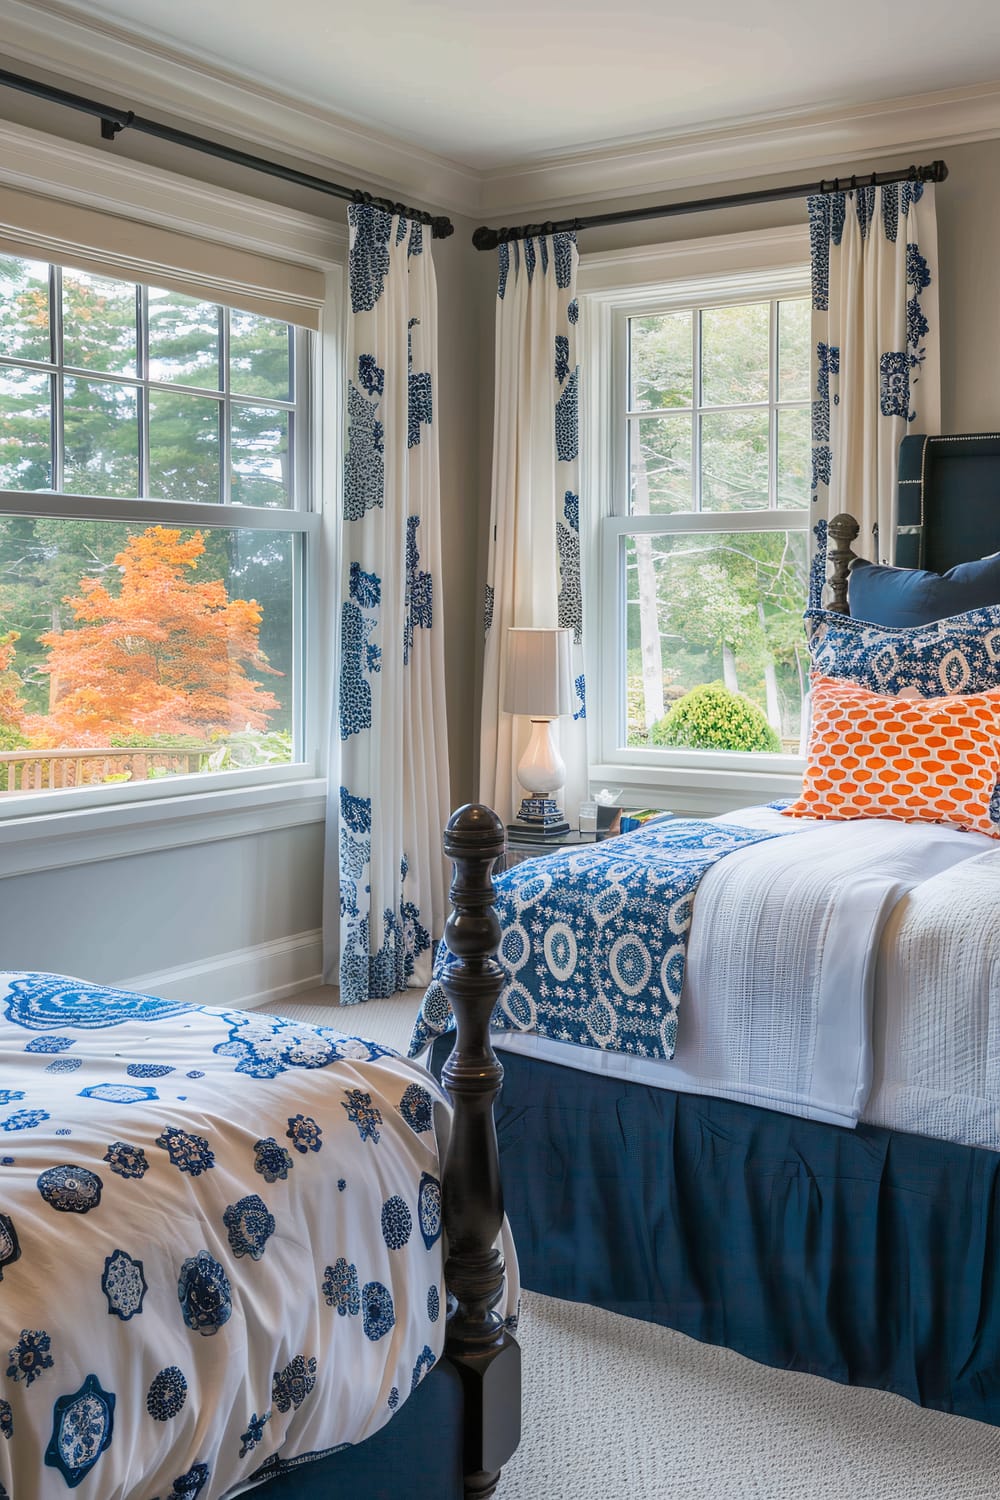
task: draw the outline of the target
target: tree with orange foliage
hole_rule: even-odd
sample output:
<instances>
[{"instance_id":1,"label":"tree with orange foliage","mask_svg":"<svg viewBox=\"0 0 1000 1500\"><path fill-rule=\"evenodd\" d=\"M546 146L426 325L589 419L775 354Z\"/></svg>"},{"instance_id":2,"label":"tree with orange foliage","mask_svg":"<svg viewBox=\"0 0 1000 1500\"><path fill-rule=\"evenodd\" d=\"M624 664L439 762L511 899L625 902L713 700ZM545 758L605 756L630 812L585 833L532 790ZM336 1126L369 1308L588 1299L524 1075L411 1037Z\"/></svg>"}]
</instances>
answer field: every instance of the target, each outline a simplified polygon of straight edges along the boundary
<instances>
[{"instance_id":1,"label":"tree with orange foliage","mask_svg":"<svg viewBox=\"0 0 1000 1500\"><path fill-rule=\"evenodd\" d=\"M24 703L18 692L20 684L17 675L11 669L15 652L15 644L20 634L12 630L0 636L0 750L13 748L24 743L22 732L24 725Z\"/></svg>"},{"instance_id":2,"label":"tree with orange foliage","mask_svg":"<svg viewBox=\"0 0 1000 1500\"><path fill-rule=\"evenodd\" d=\"M43 668L53 683L53 703L48 716L33 716L27 721L34 745L41 747L106 744L115 739L184 734L205 739L247 729L262 730L279 704L275 696L249 677L246 669L277 675L259 647L260 606L253 600L230 600L222 579L198 581L193 576L206 546L200 531L183 540L182 531L156 526L132 537L114 560L122 577L116 594L99 578L82 578L77 595L64 600L73 610L77 626L39 637L50 654Z\"/></svg>"}]
</instances>

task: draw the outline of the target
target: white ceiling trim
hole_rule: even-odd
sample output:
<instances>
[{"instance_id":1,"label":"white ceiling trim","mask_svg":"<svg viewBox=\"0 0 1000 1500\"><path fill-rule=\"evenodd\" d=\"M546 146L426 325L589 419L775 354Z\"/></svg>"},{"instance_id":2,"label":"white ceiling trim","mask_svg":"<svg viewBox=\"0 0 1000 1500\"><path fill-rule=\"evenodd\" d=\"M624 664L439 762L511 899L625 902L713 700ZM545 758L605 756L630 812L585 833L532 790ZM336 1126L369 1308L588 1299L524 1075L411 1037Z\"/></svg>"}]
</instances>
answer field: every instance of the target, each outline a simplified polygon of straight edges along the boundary
<instances>
[{"instance_id":1,"label":"white ceiling trim","mask_svg":"<svg viewBox=\"0 0 1000 1500\"><path fill-rule=\"evenodd\" d=\"M285 261L291 260L326 270L346 259L347 227L266 202L227 191L167 171L140 164L0 119L0 183L205 239L219 240Z\"/></svg>"},{"instance_id":2,"label":"white ceiling trim","mask_svg":"<svg viewBox=\"0 0 1000 1500\"><path fill-rule=\"evenodd\" d=\"M144 39L112 25L67 9L56 0L0 0L3 51L14 67L21 62L144 113L173 115L208 131L226 134L262 153L275 152L377 190L483 221L527 216L570 205L680 190L751 177L861 165L900 152L908 161L966 142L1000 137L1000 82L829 110L759 115L714 129L594 145L481 172L219 68L215 64Z\"/></svg>"},{"instance_id":3,"label":"white ceiling trim","mask_svg":"<svg viewBox=\"0 0 1000 1500\"><path fill-rule=\"evenodd\" d=\"M95 18L84 18L53 0L0 0L0 46L5 57L72 81L76 92L92 91L99 97L148 115L169 114L190 122L194 128L231 135L246 149L292 155L300 162L314 164L332 179L339 172L391 197L406 192L408 202L442 208L447 212L476 214L479 201L479 174L424 149L230 73L209 62L147 40ZM346 208L331 200L332 210L346 215Z\"/></svg>"},{"instance_id":4,"label":"white ceiling trim","mask_svg":"<svg viewBox=\"0 0 1000 1500\"><path fill-rule=\"evenodd\" d=\"M537 212L542 207L559 207L783 173L859 166L895 152L906 156L901 165L970 141L1000 137L1000 82L959 90L944 91L829 111L759 117L717 129L624 143L550 156L483 175L483 213L489 217Z\"/></svg>"}]
</instances>

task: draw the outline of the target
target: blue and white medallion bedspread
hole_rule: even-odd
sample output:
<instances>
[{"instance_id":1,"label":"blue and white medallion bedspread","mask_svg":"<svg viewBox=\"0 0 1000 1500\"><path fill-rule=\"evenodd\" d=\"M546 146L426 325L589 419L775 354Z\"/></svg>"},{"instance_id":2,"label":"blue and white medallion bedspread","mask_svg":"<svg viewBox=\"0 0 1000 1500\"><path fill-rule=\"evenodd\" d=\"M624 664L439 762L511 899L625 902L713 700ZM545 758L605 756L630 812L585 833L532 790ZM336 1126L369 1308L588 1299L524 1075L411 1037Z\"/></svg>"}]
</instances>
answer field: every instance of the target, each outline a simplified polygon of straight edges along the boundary
<instances>
[{"instance_id":1,"label":"blue and white medallion bedspread","mask_svg":"<svg viewBox=\"0 0 1000 1500\"><path fill-rule=\"evenodd\" d=\"M751 829L783 836L740 844L703 871L693 898L676 1047L671 1059L632 1052L553 1039L554 1030L511 1029L508 1017L494 1039L501 1056L510 1052L651 1087L726 1098L851 1128L860 1119L1000 1149L995 1054L998 963L995 915L1000 863L994 839L945 826L874 819L833 822L786 818L772 808L756 807L724 815L711 826ZM550 854L499 877L500 892L514 875L563 867L562 855ZM617 856L643 835L629 833L603 847ZM643 921L664 923L665 909L645 913ZM587 955L576 958L581 973L587 973Z\"/></svg>"},{"instance_id":2,"label":"blue and white medallion bedspread","mask_svg":"<svg viewBox=\"0 0 1000 1500\"><path fill-rule=\"evenodd\" d=\"M672 1058L676 1046L679 1009L694 896L702 876L719 860L750 845L779 837L778 832L702 820L676 819L650 825L620 837L547 855L542 861L525 861L502 874L496 881L496 908L503 934L497 957L508 979L492 1021L495 1027L648 1058ZM455 1024L439 976L449 957L442 943L435 959L434 979L424 998L409 1049L412 1057Z\"/></svg>"},{"instance_id":3,"label":"blue and white medallion bedspread","mask_svg":"<svg viewBox=\"0 0 1000 1500\"><path fill-rule=\"evenodd\" d=\"M0 1498L46 1500L76 1488L82 1500L215 1500L308 1455L359 1442L382 1426L434 1363L443 1348L445 1316L436 1085L423 1070L378 1046L270 1016L196 1008L41 974L0 975Z\"/></svg>"}]
</instances>

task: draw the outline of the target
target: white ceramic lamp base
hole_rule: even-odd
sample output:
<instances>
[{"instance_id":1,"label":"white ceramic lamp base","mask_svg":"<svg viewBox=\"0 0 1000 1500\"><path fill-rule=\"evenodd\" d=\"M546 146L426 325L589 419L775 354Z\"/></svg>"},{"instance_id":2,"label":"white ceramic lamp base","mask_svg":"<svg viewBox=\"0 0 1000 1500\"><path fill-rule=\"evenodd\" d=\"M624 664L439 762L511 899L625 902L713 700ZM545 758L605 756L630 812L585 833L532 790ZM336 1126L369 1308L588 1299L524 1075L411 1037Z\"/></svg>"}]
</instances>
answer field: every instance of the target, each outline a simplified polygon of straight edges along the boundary
<instances>
[{"instance_id":1,"label":"white ceramic lamp base","mask_svg":"<svg viewBox=\"0 0 1000 1500\"><path fill-rule=\"evenodd\" d=\"M552 717L531 718L532 729L530 739L517 768L518 780L527 793L522 800L516 823L509 825L511 830L521 834L529 833L542 837L559 835L569 831L569 826L561 809L552 794L565 784L566 770L552 735Z\"/></svg>"}]
</instances>

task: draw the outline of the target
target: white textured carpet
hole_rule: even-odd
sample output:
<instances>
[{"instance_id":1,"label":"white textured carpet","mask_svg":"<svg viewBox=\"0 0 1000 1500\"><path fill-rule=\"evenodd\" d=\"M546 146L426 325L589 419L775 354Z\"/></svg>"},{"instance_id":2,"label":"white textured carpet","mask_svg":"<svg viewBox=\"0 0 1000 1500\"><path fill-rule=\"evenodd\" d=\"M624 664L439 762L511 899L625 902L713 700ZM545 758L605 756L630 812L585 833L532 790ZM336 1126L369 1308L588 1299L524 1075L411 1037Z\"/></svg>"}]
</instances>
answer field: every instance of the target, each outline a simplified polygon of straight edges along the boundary
<instances>
[{"instance_id":1,"label":"white textured carpet","mask_svg":"<svg viewBox=\"0 0 1000 1500\"><path fill-rule=\"evenodd\" d=\"M817 1500L991 1500L1000 1493L1000 1429L922 1409L893 1395L844 1387L816 1378L771 1369L664 1329L594 1309L526 1293L519 1336L524 1355L524 1432L521 1446L505 1472L497 1500ZM275 1007L282 1014L374 1038L404 1050L420 997L418 993L348 1009L331 1005L335 991L314 991Z\"/></svg>"},{"instance_id":2,"label":"white textured carpet","mask_svg":"<svg viewBox=\"0 0 1000 1500\"><path fill-rule=\"evenodd\" d=\"M497 1500L703 1500L986 1500L1000 1491L1000 1429L921 1409L893 1395L844 1387L814 1377L773 1370L670 1331L591 1308L526 1293L519 1332L524 1358L524 1441L505 1472Z\"/></svg>"},{"instance_id":3,"label":"white textured carpet","mask_svg":"<svg viewBox=\"0 0 1000 1500\"><path fill-rule=\"evenodd\" d=\"M405 1055L423 991L418 990L384 999L371 1000L359 1005L341 1007L337 1002L337 990L330 986L304 992L272 1007L261 1007L289 1018L317 1025L327 1025L346 1034L368 1037Z\"/></svg>"}]
</instances>

